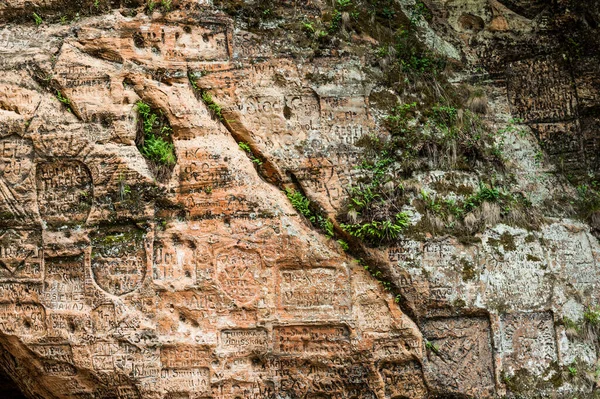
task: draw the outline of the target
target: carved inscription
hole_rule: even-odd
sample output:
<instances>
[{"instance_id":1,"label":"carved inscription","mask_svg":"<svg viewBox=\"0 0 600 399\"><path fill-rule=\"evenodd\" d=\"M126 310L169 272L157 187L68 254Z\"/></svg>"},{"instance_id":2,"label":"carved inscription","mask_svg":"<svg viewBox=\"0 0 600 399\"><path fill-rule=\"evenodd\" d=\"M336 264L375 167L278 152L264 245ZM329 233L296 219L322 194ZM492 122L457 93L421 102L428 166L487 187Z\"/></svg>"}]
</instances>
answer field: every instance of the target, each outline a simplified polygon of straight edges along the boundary
<instances>
[{"instance_id":1,"label":"carved inscription","mask_svg":"<svg viewBox=\"0 0 600 399\"><path fill-rule=\"evenodd\" d=\"M41 232L33 230L14 230L0 230L0 279L41 279L41 274L42 251L41 248Z\"/></svg>"},{"instance_id":2,"label":"carved inscription","mask_svg":"<svg viewBox=\"0 0 600 399\"><path fill-rule=\"evenodd\" d=\"M93 197L92 177L88 168L82 163L78 161L56 161L37 164L36 173L39 211L43 220L50 225L80 224L85 222L91 209Z\"/></svg>"},{"instance_id":3,"label":"carved inscription","mask_svg":"<svg viewBox=\"0 0 600 399\"><path fill-rule=\"evenodd\" d=\"M280 353L287 354L292 354L304 356L317 355L331 356L332 355L340 355L346 352L349 348L349 332L346 326L319 326L300 325L296 326L284 326L274 328L275 342L275 350Z\"/></svg>"},{"instance_id":4,"label":"carved inscription","mask_svg":"<svg viewBox=\"0 0 600 399\"><path fill-rule=\"evenodd\" d=\"M186 241L181 243L166 237L155 241L154 246L153 269L153 280L173 282L182 281L186 279L190 279L195 282L196 272L196 245L192 242Z\"/></svg>"},{"instance_id":5,"label":"carved inscription","mask_svg":"<svg viewBox=\"0 0 600 399\"><path fill-rule=\"evenodd\" d=\"M225 330L221 332L221 347L229 352L232 352L236 355L244 355L256 351L266 351L268 343L268 336L266 330L262 329L237 329L233 330Z\"/></svg>"},{"instance_id":6,"label":"carved inscription","mask_svg":"<svg viewBox=\"0 0 600 399\"><path fill-rule=\"evenodd\" d=\"M179 391L202 392L206 392L210 391L210 373L208 368L163 368L160 374L164 389L168 392Z\"/></svg>"},{"instance_id":7,"label":"carved inscription","mask_svg":"<svg viewBox=\"0 0 600 399\"><path fill-rule=\"evenodd\" d=\"M46 270L45 274L43 299L47 307L56 310L83 311L85 304L85 277L84 261L82 256L78 257L58 258L50 258L45 261Z\"/></svg>"},{"instance_id":8,"label":"carved inscription","mask_svg":"<svg viewBox=\"0 0 600 399\"><path fill-rule=\"evenodd\" d=\"M6 184L15 185L22 183L27 177L31 171L33 165L32 161L33 151L33 147L29 141L14 135L0 139L0 180ZM8 194L2 189L1 193L6 196Z\"/></svg>"},{"instance_id":9,"label":"carved inscription","mask_svg":"<svg viewBox=\"0 0 600 399\"><path fill-rule=\"evenodd\" d=\"M379 371L385 384L385 392L387 398L407 398L416 399L426 397L427 391L423 377L423 372L418 362L413 361L402 363L385 363L380 366Z\"/></svg>"},{"instance_id":10,"label":"carved inscription","mask_svg":"<svg viewBox=\"0 0 600 399\"><path fill-rule=\"evenodd\" d=\"M380 299L373 299L366 295L362 295L358 300L356 305L359 315L358 320L362 328L366 331L370 331L385 332L390 330L393 328L394 322L389 311L389 309L385 301Z\"/></svg>"},{"instance_id":11,"label":"carved inscription","mask_svg":"<svg viewBox=\"0 0 600 399\"><path fill-rule=\"evenodd\" d=\"M543 313L521 313L509 314L501 316L501 338L503 365L505 370L515 371L524 368L537 375L541 375L552 362L557 361L557 347L555 338L554 321L551 313L545 312Z\"/></svg>"},{"instance_id":12,"label":"carved inscription","mask_svg":"<svg viewBox=\"0 0 600 399\"><path fill-rule=\"evenodd\" d=\"M550 57L518 61L510 64L507 72L509 79L507 79L509 100L514 113L527 122L553 122L568 119L573 116L577 105L573 79L566 64L559 60Z\"/></svg>"},{"instance_id":13,"label":"carved inscription","mask_svg":"<svg viewBox=\"0 0 600 399\"><path fill-rule=\"evenodd\" d=\"M28 178L33 169L33 146L29 140L23 139L15 135L0 139L0 213L2 216L0 219L0 225L6 225L13 221L31 221L34 217L34 209L35 193L30 193L31 187Z\"/></svg>"},{"instance_id":14,"label":"carved inscription","mask_svg":"<svg viewBox=\"0 0 600 399\"><path fill-rule=\"evenodd\" d=\"M128 48L132 43L136 57L160 62L165 65L176 65L180 63L199 61L206 61L227 60L230 55L230 34L226 25L215 23L203 22L201 26L197 24L184 26L160 24L156 23L140 25L136 23L132 23L125 27L124 32Z\"/></svg>"},{"instance_id":15,"label":"carved inscription","mask_svg":"<svg viewBox=\"0 0 600 399\"><path fill-rule=\"evenodd\" d=\"M208 154L196 147L192 147L184 150L180 160L181 165L180 186L181 193L190 193L199 192L216 189L230 188L242 185L243 181L238 181L237 177L232 172L228 164L229 159L227 156L223 157L219 154Z\"/></svg>"},{"instance_id":16,"label":"carved inscription","mask_svg":"<svg viewBox=\"0 0 600 399\"><path fill-rule=\"evenodd\" d=\"M116 323L115 308L114 304L104 304L98 306L93 310L91 315L95 331L98 333L107 332L115 328L116 327Z\"/></svg>"},{"instance_id":17,"label":"carved inscription","mask_svg":"<svg viewBox=\"0 0 600 399\"><path fill-rule=\"evenodd\" d=\"M423 334L437 350L428 349L425 367L426 378L436 386L445 387L448 393L466 393L475 397L491 397L494 392L494 374L489 320L482 318L442 318L428 320L424 325Z\"/></svg>"},{"instance_id":18,"label":"carved inscription","mask_svg":"<svg viewBox=\"0 0 600 399\"><path fill-rule=\"evenodd\" d=\"M0 331L6 334L25 336L37 336L44 335L46 331L46 312L42 305L35 303L0 303Z\"/></svg>"},{"instance_id":19,"label":"carved inscription","mask_svg":"<svg viewBox=\"0 0 600 399\"><path fill-rule=\"evenodd\" d=\"M237 247L233 247L220 252L216 258L216 266L218 271L217 278L223 291L233 299L238 305L249 304L256 300L260 293L261 287L254 274L261 269L261 260L259 254L253 251L244 249Z\"/></svg>"},{"instance_id":20,"label":"carved inscription","mask_svg":"<svg viewBox=\"0 0 600 399\"><path fill-rule=\"evenodd\" d=\"M348 285L347 278L342 271L332 268L316 268L312 269L306 269L280 270L280 281L281 303L284 309L289 310L311 309L320 307L332 309L349 308L350 304L350 300L347 289Z\"/></svg>"},{"instance_id":21,"label":"carved inscription","mask_svg":"<svg viewBox=\"0 0 600 399\"><path fill-rule=\"evenodd\" d=\"M146 272L146 265L145 236L144 232L134 227L100 231L94 235L92 241L92 270L95 281L106 292L116 295L122 295L136 290L141 284Z\"/></svg>"},{"instance_id":22,"label":"carved inscription","mask_svg":"<svg viewBox=\"0 0 600 399\"><path fill-rule=\"evenodd\" d=\"M161 347L160 356L161 363L164 368L175 369L196 368L200 368L208 363L210 358L210 354L205 347L189 345L170 345Z\"/></svg>"},{"instance_id":23,"label":"carved inscription","mask_svg":"<svg viewBox=\"0 0 600 399\"><path fill-rule=\"evenodd\" d=\"M523 235L511 234L511 231L499 231L489 230L487 239L482 247L485 252L485 260L486 264L481 274L486 282L484 293L487 303L507 304L517 308L528 308L540 306L547 302L550 298L552 293L552 281L547 265L545 254L538 241L526 243ZM503 245L502 240L510 237L518 249L527 246L527 250L514 250L508 245Z\"/></svg>"}]
</instances>

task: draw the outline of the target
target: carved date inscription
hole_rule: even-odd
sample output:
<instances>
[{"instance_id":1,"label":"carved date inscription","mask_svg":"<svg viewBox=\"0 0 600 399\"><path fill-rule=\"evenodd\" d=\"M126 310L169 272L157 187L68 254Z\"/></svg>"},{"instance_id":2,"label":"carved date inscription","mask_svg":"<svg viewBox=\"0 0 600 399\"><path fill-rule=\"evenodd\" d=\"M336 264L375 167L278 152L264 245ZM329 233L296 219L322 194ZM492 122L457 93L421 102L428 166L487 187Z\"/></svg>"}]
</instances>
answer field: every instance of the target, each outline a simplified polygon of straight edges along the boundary
<instances>
[{"instance_id":1,"label":"carved date inscription","mask_svg":"<svg viewBox=\"0 0 600 399\"><path fill-rule=\"evenodd\" d=\"M346 326L324 326L299 325L295 326L276 327L274 330L275 338L275 350L279 353L301 355L323 355L327 356L344 354L349 348L349 332Z\"/></svg>"}]
</instances>

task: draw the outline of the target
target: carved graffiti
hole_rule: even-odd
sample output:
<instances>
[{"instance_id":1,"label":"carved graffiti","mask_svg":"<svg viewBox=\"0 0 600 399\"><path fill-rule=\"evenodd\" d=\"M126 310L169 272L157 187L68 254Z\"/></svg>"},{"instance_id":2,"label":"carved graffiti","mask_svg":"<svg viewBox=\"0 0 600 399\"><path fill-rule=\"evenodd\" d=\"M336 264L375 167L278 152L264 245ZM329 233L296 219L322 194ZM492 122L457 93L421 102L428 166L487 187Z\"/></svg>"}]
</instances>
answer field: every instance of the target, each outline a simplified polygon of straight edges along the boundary
<instances>
[{"instance_id":1,"label":"carved graffiti","mask_svg":"<svg viewBox=\"0 0 600 399\"><path fill-rule=\"evenodd\" d=\"M146 272L146 262L145 237L144 232L135 227L103 230L95 234L92 239L92 255L91 259L93 275L96 282L106 292L116 295L121 295L132 292L140 286Z\"/></svg>"},{"instance_id":2,"label":"carved graffiti","mask_svg":"<svg viewBox=\"0 0 600 399\"><path fill-rule=\"evenodd\" d=\"M258 253L250 250L246 250L238 247L233 247L219 253L216 257L217 279L223 291L239 304L249 304L256 300L260 292L261 287L254 274L261 269L261 260Z\"/></svg>"},{"instance_id":3,"label":"carved graffiti","mask_svg":"<svg viewBox=\"0 0 600 399\"><path fill-rule=\"evenodd\" d=\"M36 170L36 175L39 211L43 220L50 225L75 224L81 224L85 222L91 209L93 197L93 190L92 179L89 169L82 163L78 161L57 161L38 164Z\"/></svg>"}]
</instances>

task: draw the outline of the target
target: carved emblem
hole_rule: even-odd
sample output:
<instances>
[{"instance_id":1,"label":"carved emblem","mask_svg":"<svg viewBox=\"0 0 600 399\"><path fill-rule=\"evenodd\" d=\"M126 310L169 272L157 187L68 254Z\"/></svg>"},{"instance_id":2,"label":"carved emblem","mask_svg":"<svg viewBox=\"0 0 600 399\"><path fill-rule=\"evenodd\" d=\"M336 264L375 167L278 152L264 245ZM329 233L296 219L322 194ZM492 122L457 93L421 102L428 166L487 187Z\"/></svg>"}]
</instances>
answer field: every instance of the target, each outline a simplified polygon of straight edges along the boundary
<instances>
[{"instance_id":1,"label":"carved emblem","mask_svg":"<svg viewBox=\"0 0 600 399\"><path fill-rule=\"evenodd\" d=\"M114 295L123 295L131 292L140 287L146 272L146 254L144 243L145 236L143 231L133 227L127 228L105 230L94 236L92 240L92 258L91 263L94 279L103 290Z\"/></svg>"},{"instance_id":2,"label":"carved emblem","mask_svg":"<svg viewBox=\"0 0 600 399\"><path fill-rule=\"evenodd\" d=\"M252 303L259 296L260 290L260 286L253 273L261 269L261 260L259 255L253 251L234 247L226 250L218 254L216 260L216 265L218 272L217 279L223 291L235 301L239 305L244 305Z\"/></svg>"}]
</instances>

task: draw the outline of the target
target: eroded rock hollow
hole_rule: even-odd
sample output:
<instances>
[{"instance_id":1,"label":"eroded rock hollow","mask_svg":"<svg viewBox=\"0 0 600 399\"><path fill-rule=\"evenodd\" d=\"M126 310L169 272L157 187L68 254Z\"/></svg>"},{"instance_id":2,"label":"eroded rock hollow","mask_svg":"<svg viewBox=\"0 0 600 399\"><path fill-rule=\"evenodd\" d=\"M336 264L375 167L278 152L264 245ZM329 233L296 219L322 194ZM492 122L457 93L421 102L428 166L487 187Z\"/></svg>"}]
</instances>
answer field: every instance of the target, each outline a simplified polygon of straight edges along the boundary
<instances>
[{"instance_id":1,"label":"eroded rock hollow","mask_svg":"<svg viewBox=\"0 0 600 399\"><path fill-rule=\"evenodd\" d=\"M212 0L38 0L0 1L0 391L1 398L72 399L335 399L596 397L599 375L600 283L600 179L600 8L597 0Z\"/></svg>"}]
</instances>

